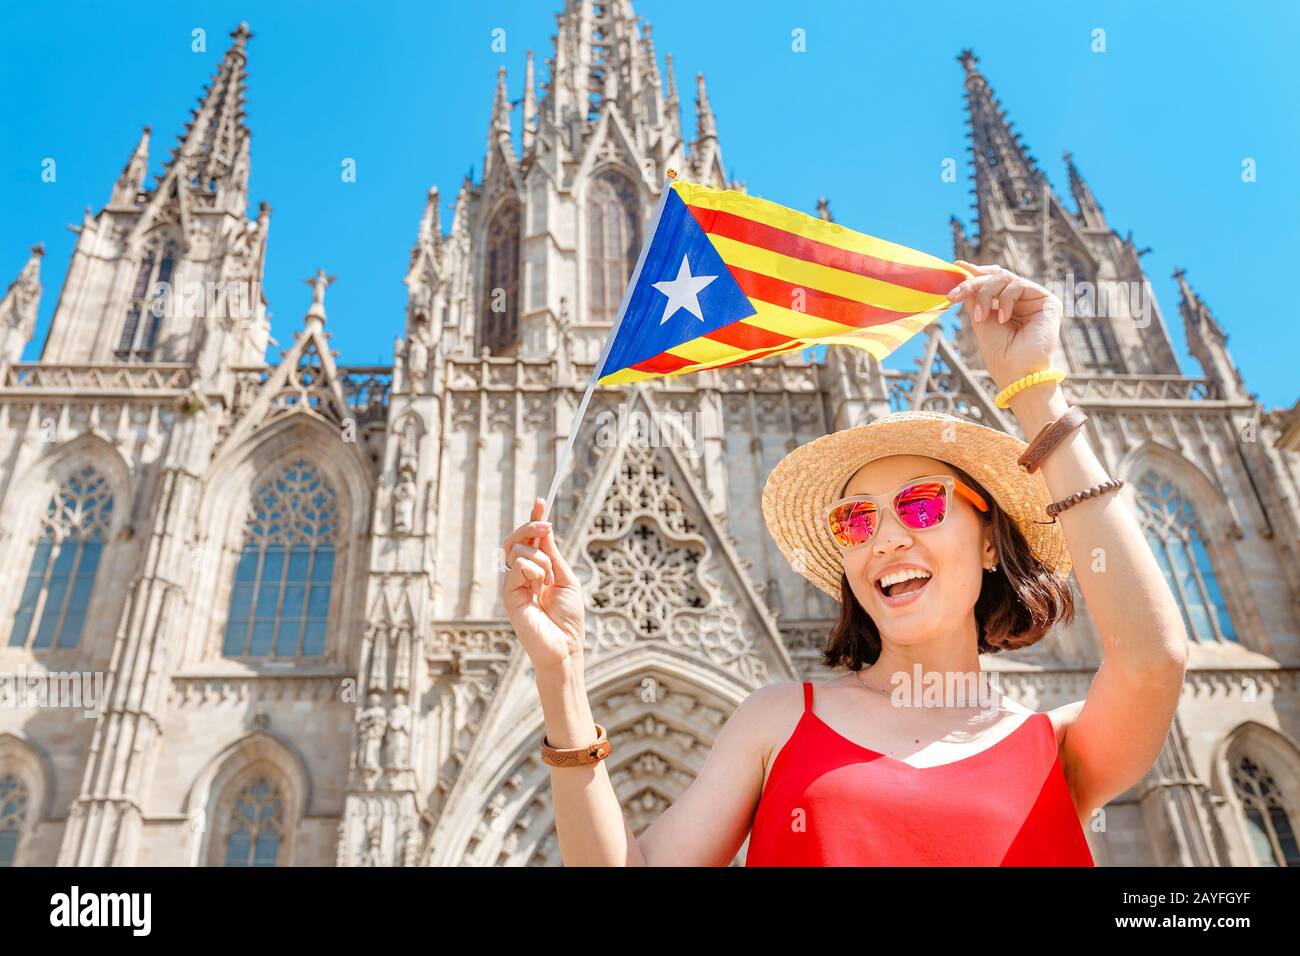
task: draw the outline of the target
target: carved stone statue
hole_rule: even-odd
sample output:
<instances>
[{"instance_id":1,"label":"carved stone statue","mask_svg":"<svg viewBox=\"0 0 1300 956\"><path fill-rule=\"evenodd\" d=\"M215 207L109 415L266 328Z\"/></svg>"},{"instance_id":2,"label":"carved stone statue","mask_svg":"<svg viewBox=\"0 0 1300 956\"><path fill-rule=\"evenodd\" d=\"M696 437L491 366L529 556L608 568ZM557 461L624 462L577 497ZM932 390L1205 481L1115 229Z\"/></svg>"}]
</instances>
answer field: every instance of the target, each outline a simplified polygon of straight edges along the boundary
<instances>
[{"instance_id":1,"label":"carved stone statue","mask_svg":"<svg viewBox=\"0 0 1300 956\"><path fill-rule=\"evenodd\" d=\"M323 269L319 269L317 274L305 281L312 289L312 306L323 306L325 290L337 277L326 275Z\"/></svg>"},{"instance_id":2,"label":"carved stone statue","mask_svg":"<svg viewBox=\"0 0 1300 956\"><path fill-rule=\"evenodd\" d=\"M346 820L340 820L336 828L336 866L341 868L347 865L350 856L348 848Z\"/></svg>"},{"instance_id":3,"label":"carved stone statue","mask_svg":"<svg viewBox=\"0 0 1300 956\"><path fill-rule=\"evenodd\" d=\"M411 309L418 313L428 309L432 300L432 291L425 281L421 280L411 283L409 295L409 304Z\"/></svg>"},{"instance_id":4,"label":"carved stone statue","mask_svg":"<svg viewBox=\"0 0 1300 956\"><path fill-rule=\"evenodd\" d=\"M418 829L413 825L404 834L402 845L402 865L412 867L418 865L419 838Z\"/></svg>"},{"instance_id":5,"label":"carved stone statue","mask_svg":"<svg viewBox=\"0 0 1300 956\"><path fill-rule=\"evenodd\" d=\"M367 830L367 844L363 861L363 866L377 867L384 866L382 850L382 834L381 825L377 823Z\"/></svg>"},{"instance_id":6,"label":"carved stone statue","mask_svg":"<svg viewBox=\"0 0 1300 956\"><path fill-rule=\"evenodd\" d=\"M400 534L409 534L413 528L415 503L417 491L412 472L408 469L404 469L401 474L393 497L393 530Z\"/></svg>"},{"instance_id":7,"label":"carved stone statue","mask_svg":"<svg viewBox=\"0 0 1300 956\"><path fill-rule=\"evenodd\" d=\"M325 319L324 298L326 289L337 277L326 275L323 269L319 269L317 274L310 279L304 280L312 289L312 302L305 317L318 319L323 323Z\"/></svg>"},{"instance_id":8,"label":"carved stone statue","mask_svg":"<svg viewBox=\"0 0 1300 956\"><path fill-rule=\"evenodd\" d=\"M572 361L574 357L574 346L572 321L568 306L567 296L560 296L559 309L554 321L559 332L563 349L569 356Z\"/></svg>"},{"instance_id":9,"label":"carved stone statue","mask_svg":"<svg viewBox=\"0 0 1300 956\"><path fill-rule=\"evenodd\" d=\"M407 359L408 379L413 386L422 384L428 369L428 349L420 337L412 336L407 349Z\"/></svg>"},{"instance_id":10,"label":"carved stone statue","mask_svg":"<svg viewBox=\"0 0 1300 956\"><path fill-rule=\"evenodd\" d=\"M412 414L406 420L398 436L397 463L398 472L411 471L412 477L417 469L419 448L420 423L417 415Z\"/></svg>"},{"instance_id":11,"label":"carved stone statue","mask_svg":"<svg viewBox=\"0 0 1300 956\"><path fill-rule=\"evenodd\" d=\"M395 695L395 703L388 716L387 733L385 741L385 767L392 769L404 769L409 768L411 716L411 709L406 703L406 695L398 691Z\"/></svg>"},{"instance_id":12,"label":"carved stone statue","mask_svg":"<svg viewBox=\"0 0 1300 956\"><path fill-rule=\"evenodd\" d=\"M359 714L360 754L360 767L364 769L381 769L381 747L387 723L387 716L378 693L372 692L368 698L368 707Z\"/></svg>"}]
</instances>

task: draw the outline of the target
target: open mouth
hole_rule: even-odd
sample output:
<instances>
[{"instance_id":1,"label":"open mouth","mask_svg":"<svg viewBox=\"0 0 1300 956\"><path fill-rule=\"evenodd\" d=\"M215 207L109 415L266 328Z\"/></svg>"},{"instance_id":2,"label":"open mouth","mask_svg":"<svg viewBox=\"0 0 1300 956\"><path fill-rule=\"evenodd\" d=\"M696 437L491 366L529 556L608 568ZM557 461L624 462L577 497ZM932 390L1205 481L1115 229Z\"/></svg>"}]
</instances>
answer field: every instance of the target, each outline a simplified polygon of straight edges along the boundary
<instances>
[{"instance_id":1,"label":"open mouth","mask_svg":"<svg viewBox=\"0 0 1300 956\"><path fill-rule=\"evenodd\" d=\"M917 568L907 568L885 574L876 581L876 587L885 598L897 600L908 596L917 594L925 588L932 576L930 572Z\"/></svg>"}]
</instances>

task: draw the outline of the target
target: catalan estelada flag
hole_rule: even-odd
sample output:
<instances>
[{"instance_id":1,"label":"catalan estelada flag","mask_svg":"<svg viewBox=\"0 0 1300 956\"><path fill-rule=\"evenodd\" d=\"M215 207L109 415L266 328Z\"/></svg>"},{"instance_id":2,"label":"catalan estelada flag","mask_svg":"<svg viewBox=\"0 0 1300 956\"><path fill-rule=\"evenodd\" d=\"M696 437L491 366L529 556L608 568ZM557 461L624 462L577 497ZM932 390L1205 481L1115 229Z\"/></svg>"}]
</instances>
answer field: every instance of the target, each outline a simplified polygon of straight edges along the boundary
<instances>
[{"instance_id":1,"label":"catalan estelada flag","mask_svg":"<svg viewBox=\"0 0 1300 956\"><path fill-rule=\"evenodd\" d=\"M658 218L631 281L624 312L597 379L601 385L614 385L738 364L819 344L850 344L883 358L952 305L945 294L970 275L955 264L744 193L675 181L661 201Z\"/></svg>"}]
</instances>

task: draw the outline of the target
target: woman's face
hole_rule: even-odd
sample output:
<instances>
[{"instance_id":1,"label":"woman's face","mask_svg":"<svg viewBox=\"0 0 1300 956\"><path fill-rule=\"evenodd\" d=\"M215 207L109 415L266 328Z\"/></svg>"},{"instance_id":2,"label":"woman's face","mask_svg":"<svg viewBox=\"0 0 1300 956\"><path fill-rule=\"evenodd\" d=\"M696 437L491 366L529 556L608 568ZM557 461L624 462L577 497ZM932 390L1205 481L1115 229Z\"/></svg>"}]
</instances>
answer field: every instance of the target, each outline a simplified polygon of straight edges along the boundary
<instances>
[{"instance_id":1,"label":"woman's face","mask_svg":"<svg viewBox=\"0 0 1300 956\"><path fill-rule=\"evenodd\" d=\"M997 562L985 523L970 503L954 492L950 497L947 514L942 524L917 532L902 525L890 508L881 508L877 532L865 543L843 552L843 566L852 590L885 639L906 644L921 642L959 629L972 613L982 586L983 570ZM958 476L952 468L938 460L917 456L892 456L875 461L858 470L845 486L843 497L860 494L889 495L909 480L930 475ZM910 568L924 573L920 578L890 585L888 592L879 585L882 577Z\"/></svg>"}]
</instances>

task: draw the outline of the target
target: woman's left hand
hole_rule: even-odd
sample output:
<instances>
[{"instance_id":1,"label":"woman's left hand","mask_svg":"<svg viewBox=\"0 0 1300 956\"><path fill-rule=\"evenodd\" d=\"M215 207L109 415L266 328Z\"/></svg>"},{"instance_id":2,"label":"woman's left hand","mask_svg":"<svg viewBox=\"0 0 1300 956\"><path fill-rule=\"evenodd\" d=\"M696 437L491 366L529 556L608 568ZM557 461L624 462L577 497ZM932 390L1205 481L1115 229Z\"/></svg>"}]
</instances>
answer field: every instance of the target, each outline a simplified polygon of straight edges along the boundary
<instances>
[{"instance_id":1,"label":"woman's left hand","mask_svg":"<svg viewBox=\"0 0 1300 956\"><path fill-rule=\"evenodd\" d=\"M971 311L974 333L985 365L999 390L1028 374L1049 368L1059 341L1059 329L1063 309L1061 300L1047 289L998 265L979 265L956 259L956 264L975 274L947 294L952 301L965 303Z\"/></svg>"}]
</instances>

